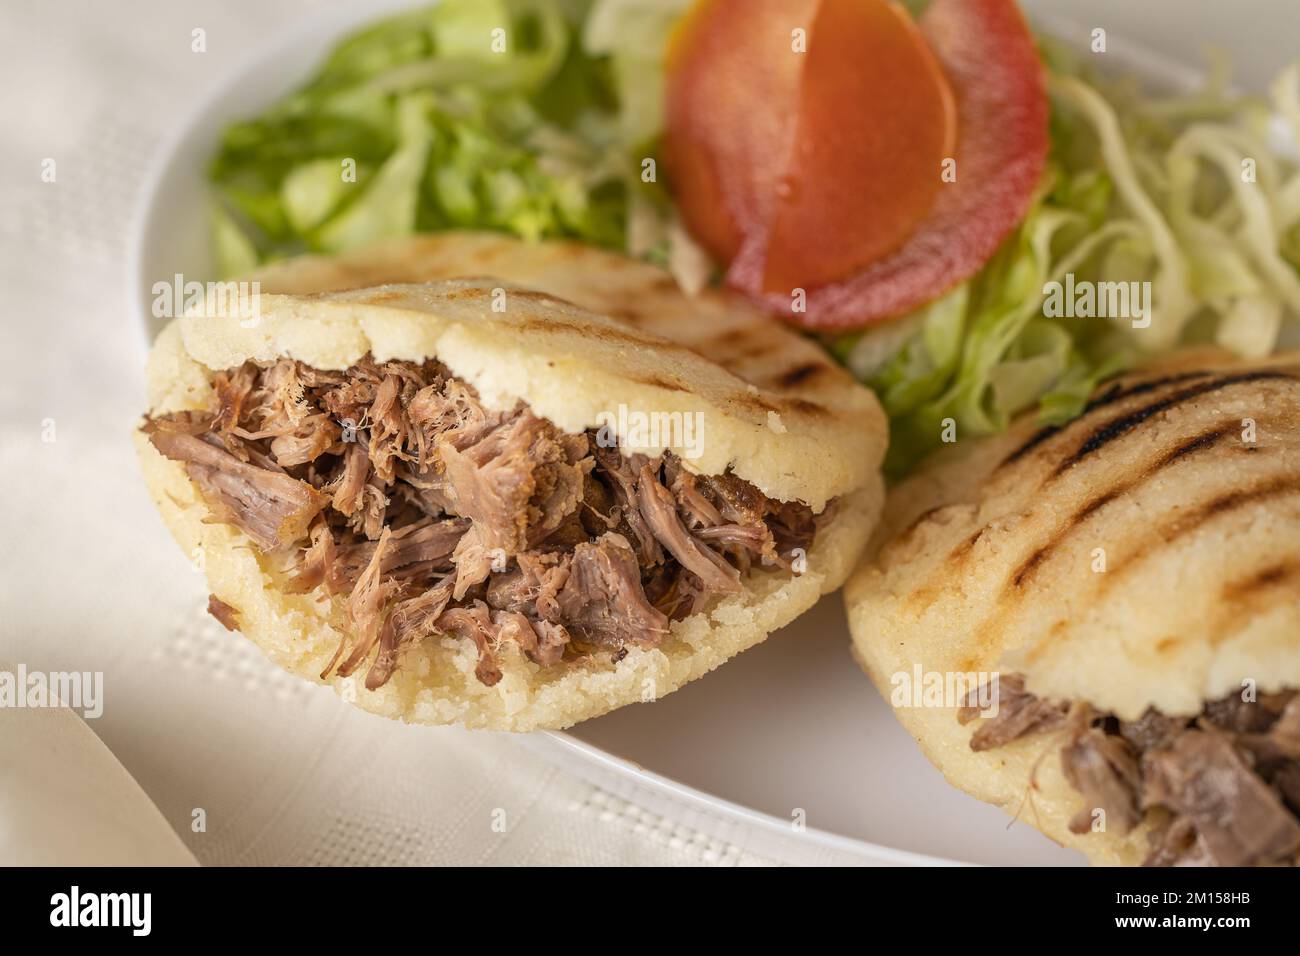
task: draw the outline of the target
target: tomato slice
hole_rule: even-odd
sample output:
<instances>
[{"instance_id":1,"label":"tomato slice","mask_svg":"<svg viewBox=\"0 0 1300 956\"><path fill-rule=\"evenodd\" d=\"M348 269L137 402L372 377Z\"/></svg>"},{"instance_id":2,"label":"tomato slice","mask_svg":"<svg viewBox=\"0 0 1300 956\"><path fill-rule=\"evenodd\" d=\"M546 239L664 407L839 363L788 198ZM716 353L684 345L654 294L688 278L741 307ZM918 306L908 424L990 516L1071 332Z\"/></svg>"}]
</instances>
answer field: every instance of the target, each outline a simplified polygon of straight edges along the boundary
<instances>
[{"instance_id":1,"label":"tomato slice","mask_svg":"<svg viewBox=\"0 0 1300 956\"><path fill-rule=\"evenodd\" d=\"M912 311L975 274L1027 213L1045 166L1049 143L1045 76L1032 34L1014 0L932 0L916 25L948 85L934 88L910 21L888 0L705 0L684 23L670 55L667 112L668 163L674 191L689 229L728 267L727 282L809 329L839 330L859 327ZM802 70L789 65L789 31L802 22L812 23ZM940 177L940 162L951 153L955 182ZM793 289L804 288L804 309L797 312ZM955 134L943 124L955 111Z\"/></svg>"},{"instance_id":2,"label":"tomato slice","mask_svg":"<svg viewBox=\"0 0 1300 956\"><path fill-rule=\"evenodd\" d=\"M856 328L913 311L976 274L1027 214L1044 171L1049 148L1049 109L1044 71L1032 34L1014 0L932 0L919 22L950 81L957 103L956 181L943 184L930 214L899 250L873 263L850 279L808 291L805 313L792 313L789 297L766 296L766 303L805 327L828 330Z\"/></svg>"},{"instance_id":3,"label":"tomato slice","mask_svg":"<svg viewBox=\"0 0 1300 956\"><path fill-rule=\"evenodd\" d=\"M668 161L674 189L688 226L716 256L755 273L764 289L783 291L840 279L897 248L928 211L938 190L941 159L952 151L956 111L943 74L923 37L901 6L887 0L707 0L693 9L673 41L668 64Z\"/></svg>"},{"instance_id":4,"label":"tomato slice","mask_svg":"<svg viewBox=\"0 0 1300 956\"><path fill-rule=\"evenodd\" d=\"M954 99L938 63L911 18L899 5L883 0L822 0L813 24L800 93L797 130L766 233L757 233L755 245L763 261L763 290L789 294L793 288L814 286L840 279L899 248L929 211L941 186L941 164L954 150L956 120Z\"/></svg>"},{"instance_id":5,"label":"tomato slice","mask_svg":"<svg viewBox=\"0 0 1300 956\"><path fill-rule=\"evenodd\" d=\"M821 0L700 0L685 16L670 41L666 64L665 161L673 192L688 230L720 261L729 262L737 255L746 234L762 228L770 214L789 155L798 108L803 56L793 52L791 30L810 26Z\"/></svg>"}]
</instances>

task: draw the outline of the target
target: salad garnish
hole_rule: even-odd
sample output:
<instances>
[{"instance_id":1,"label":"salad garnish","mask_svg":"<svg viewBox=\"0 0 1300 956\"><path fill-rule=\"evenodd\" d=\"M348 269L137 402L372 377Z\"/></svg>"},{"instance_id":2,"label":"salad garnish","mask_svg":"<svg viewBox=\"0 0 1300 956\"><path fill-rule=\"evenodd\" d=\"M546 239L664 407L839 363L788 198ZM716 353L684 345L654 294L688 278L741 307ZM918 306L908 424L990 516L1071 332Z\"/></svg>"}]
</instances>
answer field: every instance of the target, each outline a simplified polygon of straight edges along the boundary
<instances>
[{"instance_id":1,"label":"salad garnish","mask_svg":"<svg viewBox=\"0 0 1300 956\"><path fill-rule=\"evenodd\" d=\"M802 0L448 0L370 25L339 44L300 90L227 130L209 170L215 191L214 232L222 272L230 275L303 252L336 252L419 231L498 229L531 240L565 236L665 264L688 292L719 281L822 336L828 348L881 398L891 421L890 471L898 475L940 443L946 422L964 436L996 432L1029 407L1054 424L1076 415L1098 382L1154 353L1204 342L1255 358L1296 339L1300 304L1300 65L1283 71L1265 98L1232 92L1221 64L1195 94L1156 94L1108 69L1105 58L1033 36L1013 0ZM1111 282L1150 290L1141 317L1056 308L1055 294Z\"/></svg>"}]
</instances>

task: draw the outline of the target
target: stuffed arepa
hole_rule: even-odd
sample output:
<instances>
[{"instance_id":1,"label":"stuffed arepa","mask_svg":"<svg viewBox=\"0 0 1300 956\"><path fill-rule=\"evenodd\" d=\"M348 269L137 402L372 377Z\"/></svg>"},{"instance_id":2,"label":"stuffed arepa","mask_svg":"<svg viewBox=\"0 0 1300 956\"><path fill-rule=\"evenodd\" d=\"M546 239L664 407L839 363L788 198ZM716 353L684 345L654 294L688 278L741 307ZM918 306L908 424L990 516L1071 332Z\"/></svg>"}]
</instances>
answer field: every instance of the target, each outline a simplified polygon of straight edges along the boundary
<instances>
[{"instance_id":1,"label":"stuffed arepa","mask_svg":"<svg viewBox=\"0 0 1300 956\"><path fill-rule=\"evenodd\" d=\"M1029 416L998 437L962 441L938 454L891 493L874 555L852 576L845 593L856 657L947 780L1102 864L1294 864L1300 849L1300 354L1242 363L1215 353L1191 353L1102 385L1081 416L1061 427L1042 427ZM912 685L932 681L933 697ZM955 701L939 685L967 695Z\"/></svg>"},{"instance_id":2,"label":"stuffed arepa","mask_svg":"<svg viewBox=\"0 0 1300 956\"><path fill-rule=\"evenodd\" d=\"M207 573L213 613L294 674L328 683L361 708L404 720L514 730L562 727L629 703L657 699L764 639L842 583L871 534L884 494L877 472L886 436L876 399L827 362L783 384L756 374L748 381L681 342L493 277L312 295L260 294L255 322L210 302L172 323L158 338L148 363L149 411L136 439L151 493L174 537ZM766 322L746 329L755 340L771 335L794 349L798 337Z\"/></svg>"},{"instance_id":3,"label":"stuffed arepa","mask_svg":"<svg viewBox=\"0 0 1300 956\"><path fill-rule=\"evenodd\" d=\"M826 420L822 409L854 408L867 401L848 375L816 341L794 332L732 291L710 287L687 295L669 272L653 264L578 242L559 240L529 242L499 233L459 232L416 235L387 241L337 255L305 255L273 264L248 277L258 281L263 292L299 294L350 290L396 283L422 283L472 276L488 276L522 287L550 294L598 314L683 345L767 393L783 396L780 422L791 432L817 434ZM884 442L883 417L868 423L871 442Z\"/></svg>"}]
</instances>

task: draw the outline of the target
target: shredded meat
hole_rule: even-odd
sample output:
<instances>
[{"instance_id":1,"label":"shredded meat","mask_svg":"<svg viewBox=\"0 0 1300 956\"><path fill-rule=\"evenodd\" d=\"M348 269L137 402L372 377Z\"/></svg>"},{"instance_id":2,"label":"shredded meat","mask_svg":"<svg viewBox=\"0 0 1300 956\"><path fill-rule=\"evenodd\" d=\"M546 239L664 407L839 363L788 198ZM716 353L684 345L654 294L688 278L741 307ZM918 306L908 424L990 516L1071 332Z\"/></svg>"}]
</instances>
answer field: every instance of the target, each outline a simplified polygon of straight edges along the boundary
<instances>
[{"instance_id":1,"label":"shredded meat","mask_svg":"<svg viewBox=\"0 0 1300 956\"><path fill-rule=\"evenodd\" d=\"M338 667L338 674L348 677L367 657L379 638L385 610L391 597L400 589L398 583L392 579L384 580L383 567L391 552L392 531L385 527L368 563L351 591L346 608L353 635L352 653ZM322 674L322 678L330 673L341 654L346 643L346 638Z\"/></svg>"},{"instance_id":2,"label":"shredded meat","mask_svg":"<svg viewBox=\"0 0 1300 956\"><path fill-rule=\"evenodd\" d=\"M1120 736L1108 734L1098 727L1080 727L1061 753L1062 766L1067 780L1084 798L1084 805L1070 821L1069 828L1076 833L1086 833L1093 827L1095 810L1105 812L1104 823L1106 827L1116 826L1121 833L1127 833L1139 822L1138 793L1141 777L1137 758L1127 741Z\"/></svg>"},{"instance_id":3,"label":"shredded meat","mask_svg":"<svg viewBox=\"0 0 1300 956\"><path fill-rule=\"evenodd\" d=\"M313 528L311 534L311 544L306 550L297 566L296 572L283 586L288 593L300 594L310 592L322 584L335 559L334 538L326 522L319 522Z\"/></svg>"},{"instance_id":4,"label":"shredded meat","mask_svg":"<svg viewBox=\"0 0 1300 956\"><path fill-rule=\"evenodd\" d=\"M427 572L450 569L450 559L454 549L469 527L469 523L461 519L435 520L424 518L393 532L390 544L381 561L380 572L405 579L427 576ZM352 544L334 548L335 556L328 572L328 582L331 593L347 593L353 588L379 546L374 542L362 540Z\"/></svg>"},{"instance_id":5,"label":"shredded meat","mask_svg":"<svg viewBox=\"0 0 1300 956\"><path fill-rule=\"evenodd\" d=\"M1275 719L1240 735L1235 742L1250 755L1254 765L1264 770L1281 772L1293 768L1300 768L1300 694L1279 702L1275 697L1270 701L1274 706L1261 709L1269 716L1276 715Z\"/></svg>"},{"instance_id":6,"label":"shredded meat","mask_svg":"<svg viewBox=\"0 0 1300 956\"><path fill-rule=\"evenodd\" d=\"M486 409L473 389L436 362L376 362L368 356L346 371L318 370L286 358L266 365L252 362L215 374L210 409L147 418L142 428L161 455L182 462L217 519L242 529L264 553L288 593L322 592L339 600L346 632L321 674L351 675L369 661L365 684L372 691L393 678L405 648L434 636L467 641L477 652L476 677L487 686L500 681L504 648L547 668L603 654L619 661L630 646L655 647L671 624L738 590L751 566L790 570L798 549L810 548L819 522L803 504L773 501L735 475L695 476L674 456L629 455L599 444L596 433L566 434L521 403L505 412Z\"/></svg>"},{"instance_id":7,"label":"shredded meat","mask_svg":"<svg viewBox=\"0 0 1300 956\"><path fill-rule=\"evenodd\" d=\"M1064 727L1065 742L1060 754L1065 777L1085 800L1069 827L1080 834L1092 828L1094 810L1104 810L1106 823L1126 834L1152 810L1151 850L1145 864L1151 866L1300 864L1300 693L1293 690L1249 700L1235 694L1207 703L1196 718L1174 717L1151 710L1135 721L1123 721L1079 703L1072 708L1040 699L1025 690L1022 679L1014 675L1000 677L1000 712L972 735L970 746L977 751L999 747L1026 735ZM967 723L978 712L973 705L960 709L958 719Z\"/></svg>"},{"instance_id":8,"label":"shredded meat","mask_svg":"<svg viewBox=\"0 0 1300 956\"><path fill-rule=\"evenodd\" d=\"M1139 752L1167 747L1187 728L1189 722L1185 719L1169 717L1150 709L1135 721L1124 721L1119 724L1119 734Z\"/></svg>"},{"instance_id":9,"label":"shredded meat","mask_svg":"<svg viewBox=\"0 0 1300 956\"><path fill-rule=\"evenodd\" d=\"M543 620L533 621L520 612L497 610L490 613L492 623L498 630L499 638L517 643L529 658L545 666L557 663L562 659L564 648L570 642L570 637L562 625Z\"/></svg>"},{"instance_id":10,"label":"shredded meat","mask_svg":"<svg viewBox=\"0 0 1300 956\"><path fill-rule=\"evenodd\" d=\"M449 575L417 596L401 601L392 607L384 622L379 641L379 649L374 663L367 673L366 686L372 690L384 685L396 670L401 649L437 632L437 621L452 598L453 578Z\"/></svg>"},{"instance_id":11,"label":"shredded meat","mask_svg":"<svg viewBox=\"0 0 1300 956\"><path fill-rule=\"evenodd\" d=\"M651 533L673 556L681 565L701 579L710 588L721 593L733 593L740 590L739 572L716 551L688 531L678 515L676 503L670 491L655 479L650 464L642 465L638 483L637 505Z\"/></svg>"},{"instance_id":12,"label":"shredded meat","mask_svg":"<svg viewBox=\"0 0 1300 956\"><path fill-rule=\"evenodd\" d=\"M1179 816L1162 829L1155 832L1151 851L1143 865L1154 867L1187 866L1212 866L1217 865L1203 838L1199 834L1195 824L1189 817Z\"/></svg>"},{"instance_id":13,"label":"shredded meat","mask_svg":"<svg viewBox=\"0 0 1300 956\"><path fill-rule=\"evenodd\" d=\"M440 489L444 511L470 518L479 532L482 547L502 550L510 557L547 538L579 504L583 475L591 463L583 460L587 450L586 436L565 436L548 423L522 409L466 445L444 440L436 445L443 469Z\"/></svg>"},{"instance_id":14,"label":"shredded meat","mask_svg":"<svg viewBox=\"0 0 1300 956\"><path fill-rule=\"evenodd\" d=\"M145 425L150 441L164 456L184 463L188 475L199 487L208 505L221 520L238 526L263 550L275 550L295 543L305 536L312 519L325 507L327 499L309 484L281 472L272 471L240 460L229 452L183 428L173 428L159 419ZM189 425L188 419L180 419L183 425Z\"/></svg>"},{"instance_id":15,"label":"shredded meat","mask_svg":"<svg viewBox=\"0 0 1300 956\"><path fill-rule=\"evenodd\" d=\"M221 600L211 593L208 600L207 611L214 618L228 631L235 631L239 630L238 609Z\"/></svg>"},{"instance_id":16,"label":"shredded meat","mask_svg":"<svg viewBox=\"0 0 1300 956\"><path fill-rule=\"evenodd\" d=\"M1211 858L1221 866L1244 866L1290 861L1300 852L1300 820L1284 806L1277 792L1249 766L1227 735L1209 728L1189 731L1179 736L1169 749L1149 752L1143 758L1143 803L1147 806L1165 806L1192 823Z\"/></svg>"},{"instance_id":17,"label":"shredded meat","mask_svg":"<svg viewBox=\"0 0 1300 956\"><path fill-rule=\"evenodd\" d=\"M370 461L364 447L354 442L349 444L343 458L343 467L332 489L332 501L334 509L346 516L350 517L362 509L370 466Z\"/></svg>"},{"instance_id":18,"label":"shredded meat","mask_svg":"<svg viewBox=\"0 0 1300 956\"><path fill-rule=\"evenodd\" d=\"M664 614L649 604L643 590L635 554L624 537L615 532L610 532L594 542L584 542L575 548L567 580L555 599L562 620L589 643L617 647L625 643L654 647L666 632L668 621Z\"/></svg>"},{"instance_id":19,"label":"shredded meat","mask_svg":"<svg viewBox=\"0 0 1300 956\"><path fill-rule=\"evenodd\" d=\"M616 448L598 447L594 455L607 481L614 506L609 513L611 525L617 527L636 547L641 566L653 566L664 562L664 553L660 543L650 529L637 504L638 475L642 466L650 460L641 454L626 458Z\"/></svg>"},{"instance_id":20,"label":"shredded meat","mask_svg":"<svg viewBox=\"0 0 1300 956\"><path fill-rule=\"evenodd\" d=\"M526 553L518 557L517 567L493 578L487 590L487 601L493 608L524 613L533 619L558 620L560 613L557 597L567 582L571 571L572 555L553 552Z\"/></svg>"},{"instance_id":21,"label":"shredded meat","mask_svg":"<svg viewBox=\"0 0 1300 956\"><path fill-rule=\"evenodd\" d=\"M497 638L497 630L492 623L487 606L481 601L475 601L471 606L451 608L443 613L437 620L437 627L456 636L471 640L477 647L479 658L475 673L479 681L488 686L493 686L503 677L494 655Z\"/></svg>"},{"instance_id":22,"label":"shredded meat","mask_svg":"<svg viewBox=\"0 0 1300 956\"><path fill-rule=\"evenodd\" d=\"M1064 719L1066 711L1064 707L1041 700L1025 690L1023 680L1015 675L1002 675L997 678L996 695L997 709L994 715L981 718L981 724L972 736L971 749L981 751L996 748L1029 733L1058 726ZM981 711L975 702L978 696L972 693L972 700L959 711L958 718L963 724L980 716Z\"/></svg>"}]
</instances>

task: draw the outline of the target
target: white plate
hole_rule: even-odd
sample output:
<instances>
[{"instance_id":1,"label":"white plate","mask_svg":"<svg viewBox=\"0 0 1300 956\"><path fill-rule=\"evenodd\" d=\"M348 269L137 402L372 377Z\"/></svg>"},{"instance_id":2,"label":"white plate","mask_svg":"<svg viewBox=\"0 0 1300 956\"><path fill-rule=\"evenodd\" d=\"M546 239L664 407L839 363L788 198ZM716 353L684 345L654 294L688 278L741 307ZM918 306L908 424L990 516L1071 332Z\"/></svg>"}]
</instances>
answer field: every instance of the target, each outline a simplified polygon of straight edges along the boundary
<instances>
[{"instance_id":1,"label":"white plate","mask_svg":"<svg viewBox=\"0 0 1300 956\"><path fill-rule=\"evenodd\" d=\"M1011 824L1002 813L945 785L850 659L849 642L839 595L832 595L794 624L711 675L653 705L631 706L562 734L534 734L526 742L570 769L695 827L766 855L795 862L831 861L897 864L952 863L1070 865L1082 858L1055 845L1023 823ZM318 10L241 65L179 124L145 179L144 199L133 229L130 280L147 342L160 327L150 316L152 284L181 272L188 278L208 278L212 268L204 168L226 123L262 109L308 75L334 38L388 11L412 6L409 0L381 0ZM1158 10L1179 28L1181 42L1164 48L1187 58L1198 54L1194 41L1202 36L1250 38L1235 55L1248 58L1250 83L1257 85L1279 61L1287 31L1269 30L1267 23L1283 24L1285 4L1257 0L1244 4L1243 28L1227 34L1207 23L1227 10L1208 8L1205 32L1187 28L1192 11L1169 0L1152 0L1138 12L1133 4L1100 0L1088 5L1089 24L1107 27L1111 61L1165 85L1186 86L1198 74L1166 55L1122 41L1124 23L1151 43L1152 12ZM1050 19L1055 14L1084 11L1064 0L1026 4L1053 33L1086 39L1087 29Z\"/></svg>"}]
</instances>

